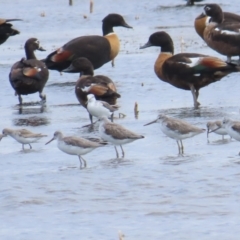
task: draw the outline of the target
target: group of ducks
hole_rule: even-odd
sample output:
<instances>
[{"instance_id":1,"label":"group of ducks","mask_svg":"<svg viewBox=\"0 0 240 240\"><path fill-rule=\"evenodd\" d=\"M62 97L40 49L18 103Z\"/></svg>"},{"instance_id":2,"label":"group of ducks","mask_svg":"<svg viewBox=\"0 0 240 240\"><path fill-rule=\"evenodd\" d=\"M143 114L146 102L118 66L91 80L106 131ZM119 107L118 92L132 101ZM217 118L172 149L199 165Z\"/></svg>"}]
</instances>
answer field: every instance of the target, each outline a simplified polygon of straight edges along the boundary
<instances>
[{"instance_id":1,"label":"group of ducks","mask_svg":"<svg viewBox=\"0 0 240 240\"><path fill-rule=\"evenodd\" d=\"M120 43L118 37L113 31L113 27L120 27L131 28L120 14L109 14L103 20L102 26L103 36L92 35L75 38L50 54L44 60L37 60L33 51L37 50L44 51L37 38L31 38L26 41L25 46L26 57L15 63L10 70L9 78L11 85L19 99L20 107L23 103L22 96L38 92L43 104L46 100L46 96L42 93L49 76L49 69L61 72L80 73L80 77L77 81L75 87L76 96L81 105L88 110L91 124L93 124L92 115L100 119L99 132L102 139L112 143L115 147L117 158L119 156L116 146L120 145L124 157L122 145L144 137L108 120L109 116L113 122L113 112L119 108L116 101L120 96L113 81L106 76L100 75L94 76L94 70L111 61L113 65L120 48ZM186 53L174 54L174 46L171 37L164 31L155 32L149 38L147 43L139 49L143 49L153 46L160 47L161 51L154 65L154 70L159 79L178 88L191 91L195 108L199 107L198 97L200 88L220 80L226 75L240 70L239 64L240 60L233 62L230 57L240 56L239 34L240 22L240 16L232 13L223 12L218 4L206 4L203 13L195 19L195 28L200 37L213 49L223 55L227 56L227 62L216 57L195 53ZM183 148L182 139L195 136L205 131L181 120L161 115L154 122L161 122L162 130L166 135L177 140L179 154L183 154ZM57 139L59 148L66 153L79 156L80 164L86 166L86 162L81 156L96 148L105 145L105 142L93 142L82 138L72 137L64 137L58 130L51 141ZM4 129L2 137L9 135L24 145L34 142L45 135L32 133L27 130L18 130ZM9 22L21 19L10 19L6 20L0 19L0 44L6 41L8 37L20 33L13 29ZM212 132L220 132L218 126Z\"/></svg>"}]
</instances>

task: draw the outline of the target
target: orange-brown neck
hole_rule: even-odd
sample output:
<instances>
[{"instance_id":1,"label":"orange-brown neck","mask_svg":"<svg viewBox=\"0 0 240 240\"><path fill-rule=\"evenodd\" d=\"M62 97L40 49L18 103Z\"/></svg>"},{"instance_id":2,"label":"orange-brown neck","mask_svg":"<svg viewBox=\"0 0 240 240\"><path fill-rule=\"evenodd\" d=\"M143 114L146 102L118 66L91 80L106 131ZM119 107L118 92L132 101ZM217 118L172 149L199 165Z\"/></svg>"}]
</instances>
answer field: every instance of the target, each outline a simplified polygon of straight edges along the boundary
<instances>
[{"instance_id":1,"label":"orange-brown neck","mask_svg":"<svg viewBox=\"0 0 240 240\"><path fill-rule=\"evenodd\" d=\"M164 77L162 69L164 63L168 58L172 57L173 54L171 53L165 52L161 52L158 57L154 65L154 70L156 74L160 79L164 81Z\"/></svg>"},{"instance_id":2,"label":"orange-brown neck","mask_svg":"<svg viewBox=\"0 0 240 240\"><path fill-rule=\"evenodd\" d=\"M194 24L195 29L198 35L203 39L204 39L204 31L207 25L207 23L209 18L210 17L206 16L201 18L196 18Z\"/></svg>"},{"instance_id":3,"label":"orange-brown neck","mask_svg":"<svg viewBox=\"0 0 240 240\"><path fill-rule=\"evenodd\" d=\"M103 36L109 41L111 49L110 55L110 59L112 60L118 55L120 48L120 43L118 37L115 33L110 33L110 34Z\"/></svg>"}]
</instances>

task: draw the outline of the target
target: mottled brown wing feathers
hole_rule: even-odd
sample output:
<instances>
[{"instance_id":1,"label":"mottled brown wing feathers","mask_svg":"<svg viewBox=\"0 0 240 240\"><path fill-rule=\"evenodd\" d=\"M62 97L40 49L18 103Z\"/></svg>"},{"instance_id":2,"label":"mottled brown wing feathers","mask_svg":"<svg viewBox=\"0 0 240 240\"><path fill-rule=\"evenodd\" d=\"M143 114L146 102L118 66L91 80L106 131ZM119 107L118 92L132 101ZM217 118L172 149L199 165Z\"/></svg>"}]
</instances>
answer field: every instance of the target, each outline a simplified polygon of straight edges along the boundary
<instances>
[{"instance_id":1,"label":"mottled brown wing feathers","mask_svg":"<svg viewBox=\"0 0 240 240\"><path fill-rule=\"evenodd\" d=\"M87 148L94 148L102 146L102 144L94 142L88 140L83 138L73 137L64 137L64 140L67 145L78 146L78 147Z\"/></svg>"},{"instance_id":2,"label":"mottled brown wing feathers","mask_svg":"<svg viewBox=\"0 0 240 240\"><path fill-rule=\"evenodd\" d=\"M144 137L135 133L131 131L126 129L120 125L116 125L113 123L108 123L106 124L105 125L105 133L108 135L112 135L113 138L120 139L127 139L125 138L132 139L137 139L144 138Z\"/></svg>"},{"instance_id":3,"label":"mottled brown wing feathers","mask_svg":"<svg viewBox=\"0 0 240 240\"><path fill-rule=\"evenodd\" d=\"M175 120L171 120L173 121L168 122L166 126L173 131L176 131L182 134L187 134L191 132L199 132L203 131L199 128L191 125L184 122L180 121L173 119Z\"/></svg>"},{"instance_id":4,"label":"mottled brown wing feathers","mask_svg":"<svg viewBox=\"0 0 240 240\"><path fill-rule=\"evenodd\" d=\"M235 123L232 127L233 130L239 133L240 133L240 123Z\"/></svg>"}]
</instances>

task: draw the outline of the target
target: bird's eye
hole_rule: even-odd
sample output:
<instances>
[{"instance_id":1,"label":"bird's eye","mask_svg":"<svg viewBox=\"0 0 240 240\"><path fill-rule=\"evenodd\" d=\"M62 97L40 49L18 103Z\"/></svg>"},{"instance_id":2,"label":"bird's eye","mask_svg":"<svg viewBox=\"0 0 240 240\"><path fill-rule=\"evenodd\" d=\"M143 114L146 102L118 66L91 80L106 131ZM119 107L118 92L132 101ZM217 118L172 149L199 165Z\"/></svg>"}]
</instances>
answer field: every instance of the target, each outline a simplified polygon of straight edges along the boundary
<instances>
[{"instance_id":1,"label":"bird's eye","mask_svg":"<svg viewBox=\"0 0 240 240\"><path fill-rule=\"evenodd\" d=\"M207 6L205 8L206 12L207 11L211 10L211 8Z\"/></svg>"}]
</instances>

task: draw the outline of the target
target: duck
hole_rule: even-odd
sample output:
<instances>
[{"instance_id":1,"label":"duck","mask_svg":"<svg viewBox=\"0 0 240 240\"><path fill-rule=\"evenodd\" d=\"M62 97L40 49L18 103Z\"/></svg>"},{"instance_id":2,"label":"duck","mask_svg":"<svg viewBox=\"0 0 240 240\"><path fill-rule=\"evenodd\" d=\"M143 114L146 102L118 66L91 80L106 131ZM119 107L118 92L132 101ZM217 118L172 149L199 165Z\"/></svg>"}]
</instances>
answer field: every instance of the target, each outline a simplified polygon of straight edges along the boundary
<instances>
[{"instance_id":1,"label":"duck","mask_svg":"<svg viewBox=\"0 0 240 240\"><path fill-rule=\"evenodd\" d=\"M161 47L161 51L155 63L154 68L155 73L159 79L172 85L178 88L185 90L190 90L192 94L195 108L198 108L200 104L197 100L199 96L199 90L204 87L214 82L221 80L225 76L233 72L239 71L239 67L233 64L227 63L216 57L195 53L184 53L174 54L174 47L172 39L169 34L163 31L159 31L152 34L149 38L148 42L139 49L147 48L152 46Z\"/></svg>"},{"instance_id":2,"label":"duck","mask_svg":"<svg viewBox=\"0 0 240 240\"><path fill-rule=\"evenodd\" d=\"M186 0L187 2L187 4L185 5L189 6L193 6L195 2L201 2L205 0Z\"/></svg>"},{"instance_id":3,"label":"duck","mask_svg":"<svg viewBox=\"0 0 240 240\"><path fill-rule=\"evenodd\" d=\"M7 39L11 36L13 36L19 34L21 33L17 30L12 28L12 24L8 22L17 21L22 21L22 19L0 19L0 45L7 41Z\"/></svg>"},{"instance_id":4,"label":"duck","mask_svg":"<svg viewBox=\"0 0 240 240\"><path fill-rule=\"evenodd\" d=\"M56 70L60 72L67 68L71 63L75 59L81 57L85 57L90 60L92 64L94 69L100 68L101 66L110 61L113 61L118 54L120 49L120 42L117 35L113 32L113 27L118 27L133 28L127 24L122 16L118 14L112 13L106 16L102 21L103 22L102 26L103 36L94 35L88 36L83 36L73 39L55 51L49 54L44 61L49 69ZM71 72L74 73L74 71Z\"/></svg>"},{"instance_id":5,"label":"duck","mask_svg":"<svg viewBox=\"0 0 240 240\"><path fill-rule=\"evenodd\" d=\"M227 62L231 62L231 56L239 56L239 64L240 62L240 47L239 43L240 39L240 32L239 34L240 27L240 23L235 21L233 22L229 21L224 23L224 16L223 12L221 8L218 4L207 4L204 8L205 15L211 18L209 24L205 28L203 33L203 37L208 46L219 53L223 55L227 56Z\"/></svg>"},{"instance_id":6,"label":"duck","mask_svg":"<svg viewBox=\"0 0 240 240\"><path fill-rule=\"evenodd\" d=\"M206 14L201 13L200 15L195 18L194 24L195 30L200 37L204 40L204 31L206 27L211 21L211 17L204 15ZM223 18L223 23L240 23L240 15L235 14L230 12L223 12L224 20Z\"/></svg>"},{"instance_id":7,"label":"duck","mask_svg":"<svg viewBox=\"0 0 240 240\"><path fill-rule=\"evenodd\" d=\"M26 58L23 58L19 61L14 64L11 69L9 75L9 80L11 85L15 91L15 95L18 95L19 100L19 104L22 105L23 101L21 95L25 95L32 94L38 92L42 102L46 102L46 95L43 94L43 89L47 81L49 76L49 72L44 62L37 60L34 51L37 50L42 51L46 51L40 45L39 39L35 38L31 38L26 41L24 48L25 48Z\"/></svg>"},{"instance_id":8,"label":"duck","mask_svg":"<svg viewBox=\"0 0 240 240\"><path fill-rule=\"evenodd\" d=\"M88 98L87 97L88 94L93 94L97 100L104 101L111 105L115 105L117 98L120 98L121 96L117 91L116 87L114 83L111 79L106 76L102 75L98 75L94 76L94 71L92 63L86 58L81 57L74 60L69 67L62 71L65 72L70 72L75 71L80 73L80 77L77 81L75 87L75 93L77 98L79 102L83 107L87 109ZM93 122L91 113L89 113L89 117L92 125Z\"/></svg>"}]
</instances>

